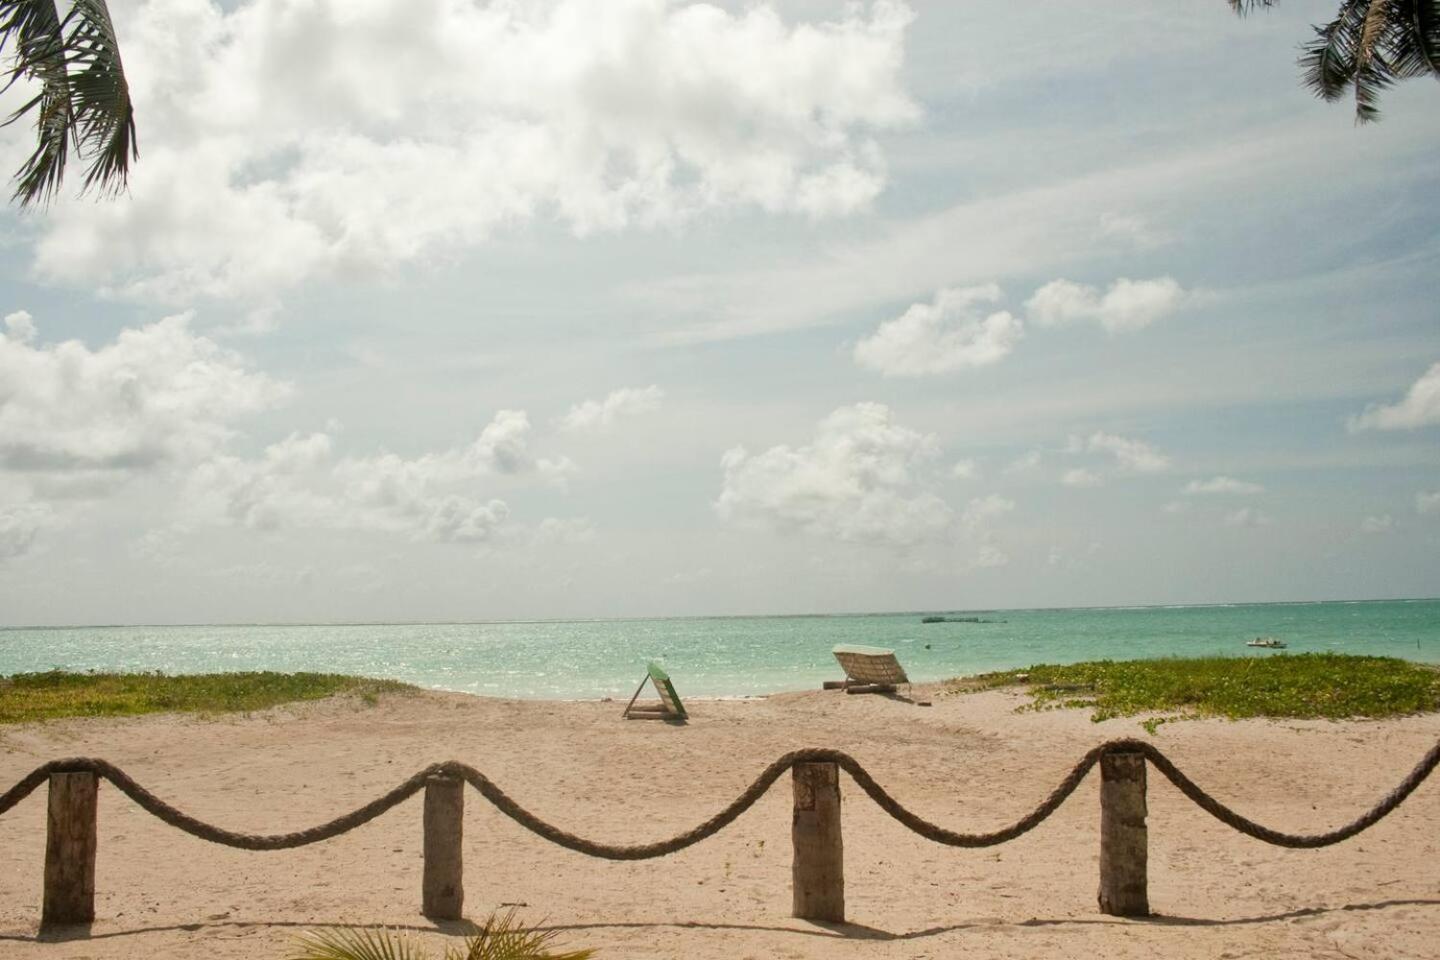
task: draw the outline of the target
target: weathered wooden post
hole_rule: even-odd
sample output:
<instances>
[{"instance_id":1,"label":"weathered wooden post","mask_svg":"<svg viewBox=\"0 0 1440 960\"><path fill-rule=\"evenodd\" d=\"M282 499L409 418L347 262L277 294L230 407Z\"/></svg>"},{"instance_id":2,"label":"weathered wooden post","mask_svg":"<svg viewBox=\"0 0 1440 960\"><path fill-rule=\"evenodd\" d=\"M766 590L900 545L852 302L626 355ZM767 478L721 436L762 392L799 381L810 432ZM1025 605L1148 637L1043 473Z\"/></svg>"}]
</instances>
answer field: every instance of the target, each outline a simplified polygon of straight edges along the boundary
<instances>
[{"instance_id":1,"label":"weathered wooden post","mask_svg":"<svg viewBox=\"0 0 1440 960\"><path fill-rule=\"evenodd\" d=\"M1139 752L1106 752L1101 759L1101 831L1099 908L1102 913L1120 916L1149 916L1147 878L1148 838L1146 822L1146 758Z\"/></svg>"},{"instance_id":2,"label":"weathered wooden post","mask_svg":"<svg viewBox=\"0 0 1440 960\"><path fill-rule=\"evenodd\" d=\"M462 852L464 797L464 781L447 777L433 777L425 783L423 823L424 841L422 908L424 914L433 919L456 920L461 918L463 909L463 856Z\"/></svg>"},{"instance_id":3,"label":"weathered wooden post","mask_svg":"<svg viewBox=\"0 0 1440 960\"><path fill-rule=\"evenodd\" d=\"M95 864L97 845L97 778L93 772L51 773L49 780L46 851L41 926L87 923L94 920Z\"/></svg>"},{"instance_id":4,"label":"weathered wooden post","mask_svg":"<svg viewBox=\"0 0 1440 960\"><path fill-rule=\"evenodd\" d=\"M792 826L793 858L792 870L793 892L793 916L804 919L837 922L845 921L843 850L838 766L833 763L798 763L792 769L794 804Z\"/></svg>"}]
</instances>

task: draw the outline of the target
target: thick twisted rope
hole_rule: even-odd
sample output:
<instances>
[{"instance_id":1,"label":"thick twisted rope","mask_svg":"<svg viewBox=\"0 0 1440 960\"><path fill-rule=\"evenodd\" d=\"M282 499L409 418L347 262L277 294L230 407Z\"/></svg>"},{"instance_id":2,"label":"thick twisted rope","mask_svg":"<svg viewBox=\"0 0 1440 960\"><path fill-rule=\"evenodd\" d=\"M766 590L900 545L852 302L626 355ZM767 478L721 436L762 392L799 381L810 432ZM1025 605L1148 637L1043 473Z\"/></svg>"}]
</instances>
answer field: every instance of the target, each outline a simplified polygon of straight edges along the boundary
<instances>
[{"instance_id":1,"label":"thick twisted rope","mask_svg":"<svg viewBox=\"0 0 1440 960\"><path fill-rule=\"evenodd\" d=\"M53 773L89 772L107 780L144 810L169 825L203 840L235 848L260 851L290 849L330 839L350 831L378 817L420 790L428 778L435 775L442 765L435 764L420 771L383 795L346 815L309 829L286 834L264 835L248 834L227 830L194 818L156 796L117 767L105 760L94 758L68 758L49 762L37 768L0 797L0 816L37 788Z\"/></svg>"},{"instance_id":2,"label":"thick twisted rope","mask_svg":"<svg viewBox=\"0 0 1440 960\"><path fill-rule=\"evenodd\" d=\"M455 761L428 766L380 797L350 813L307 830L275 835L245 834L220 828L196 819L160 799L106 760L74 757L42 764L0 796L1 816L45 782L52 773L90 772L106 779L138 805L167 824L206 841L252 851L288 849L327 840L363 825L420 791L428 779L439 777L459 779L471 784L503 814L543 838L584 855L613 860L641 860L672 854L714 835L752 807L786 771L801 763L833 763L844 769L881 809L917 834L943 845L972 848L1003 844L1037 827L1063 804L1103 756L1109 753L1140 753L1199 807L1230 827L1266 843L1293 848L1321 848L1353 837L1396 809L1440 764L1440 742L1433 746L1401 783L1366 813L1345 826L1320 834L1289 834L1259 825L1215 799L1182 773L1156 746L1143 741L1125 739L1107 742L1088 751L1040 804L1010 826L988 833L960 833L943 828L911 812L879 785L856 759L838 750L815 748L793 751L772 762L741 795L712 817L688 831L662 841L635 845L604 844L568 833L523 808L477 769Z\"/></svg>"},{"instance_id":3,"label":"thick twisted rope","mask_svg":"<svg viewBox=\"0 0 1440 960\"><path fill-rule=\"evenodd\" d=\"M742 794L714 816L690 830L663 841L637 845L616 845L599 843L567 833L524 809L478 771L461 763L442 764L443 774L468 781L501 812L522 826L553 843L590 856L614 860L639 860L668 855L700 842L725 828L755 804L785 772L800 763L834 763L851 775L859 787L889 815L922 836L943 844L965 847L986 847L1006 842L1038 826L1066 800L1107 748L1103 745L1090 751L1038 807L1013 825L991 833L967 834L953 832L930 822L909 811L876 782L856 759L840 751L818 747L789 752L770 764Z\"/></svg>"},{"instance_id":4,"label":"thick twisted rope","mask_svg":"<svg viewBox=\"0 0 1440 960\"><path fill-rule=\"evenodd\" d=\"M1393 811L1425 781L1440 763L1440 740L1433 746L1402 781L1370 809L1351 822L1328 832L1317 834L1289 834L1266 827L1247 818L1215 799L1181 771L1155 745L1142 741L1111 741L1107 747L1143 753L1158 770L1187 797L1218 820L1244 834L1273 845L1292 848L1317 848L1332 845L1353 837L1373 825Z\"/></svg>"}]
</instances>

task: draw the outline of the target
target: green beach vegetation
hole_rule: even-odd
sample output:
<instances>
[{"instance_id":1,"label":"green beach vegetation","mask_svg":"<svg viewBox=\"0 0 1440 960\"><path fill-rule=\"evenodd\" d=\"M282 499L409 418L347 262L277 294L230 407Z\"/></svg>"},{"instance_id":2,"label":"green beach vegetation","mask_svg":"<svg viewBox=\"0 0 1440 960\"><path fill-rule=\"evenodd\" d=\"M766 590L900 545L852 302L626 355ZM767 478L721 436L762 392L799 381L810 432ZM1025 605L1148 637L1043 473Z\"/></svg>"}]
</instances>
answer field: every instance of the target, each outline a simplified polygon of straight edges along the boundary
<instances>
[{"instance_id":1,"label":"green beach vegetation","mask_svg":"<svg viewBox=\"0 0 1440 960\"><path fill-rule=\"evenodd\" d=\"M81 716L126 716L162 712L219 713L259 710L291 702L316 700L346 693L373 704L379 695L415 689L397 681L318 673L245 672L171 676L159 673L77 673L53 671L21 674L0 678L0 723L17 723Z\"/></svg>"},{"instance_id":2,"label":"green beach vegetation","mask_svg":"<svg viewBox=\"0 0 1440 960\"><path fill-rule=\"evenodd\" d=\"M1220 657L1084 662L1067 665L1042 664L1023 669L991 673L955 682L950 688L959 693L1016 686L1028 686L1032 709L1073 707L1093 709L1093 721L1145 714L1174 714L1144 721L1151 733L1160 722L1194 717L1347 719L1384 717L1440 710L1440 669L1396 658L1319 653L1252 657Z\"/></svg>"}]
</instances>

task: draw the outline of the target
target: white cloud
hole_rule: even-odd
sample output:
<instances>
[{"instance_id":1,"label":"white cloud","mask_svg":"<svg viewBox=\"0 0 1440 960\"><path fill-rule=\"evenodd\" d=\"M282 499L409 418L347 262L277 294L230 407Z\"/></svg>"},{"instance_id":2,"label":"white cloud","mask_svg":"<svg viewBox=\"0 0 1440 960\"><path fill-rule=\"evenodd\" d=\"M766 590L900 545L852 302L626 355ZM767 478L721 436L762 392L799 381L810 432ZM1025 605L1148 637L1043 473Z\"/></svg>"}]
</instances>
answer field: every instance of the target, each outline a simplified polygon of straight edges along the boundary
<instances>
[{"instance_id":1,"label":"white cloud","mask_svg":"<svg viewBox=\"0 0 1440 960\"><path fill-rule=\"evenodd\" d=\"M1104 546L1102 541L1090 541L1078 555L1071 556L1062 545L1051 545L1045 559L1046 566L1062 568L1066 570L1084 569Z\"/></svg>"},{"instance_id":2,"label":"white cloud","mask_svg":"<svg viewBox=\"0 0 1440 960\"><path fill-rule=\"evenodd\" d=\"M1154 228L1144 217L1134 214L1120 214L1110 210L1101 214L1099 218L1100 231L1104 236L1125 241L1135 247L1143 249L1154 247L1165 243L1170 239L1165 233Z\"/></svg>"},{"instance_id":3,"label":"white cloud","mask_svg":"<svg viewBox=\"0 0 1440 960\"><path fill-rule=\"evenodd\" d=\"M1405 430L1440 425L1440 361L1430 367L1409 389L1405 397L1395 405L1373 405L1363 413L1350 419L1349 430L1356 431L1372 429L1385 430Z\"/></svg>"},{"instance_id":4,"label":"white cloud","mask_svg":"<svg viewBox=\"0 0 1440 960\"><path fill-rule=\"evenodd\" d=\"M657 409L664 396L664 391L655 384L644 388L623 388L612 391L602 400L586 400L573 406L560 421L560 426L564 429L576 431L606 429L621 417L646 413Z\"/></svg>"},{"instance_id":5,"label":"white cloud","mask_svg":"<svg viewBox=\"0 0 1440 960\"><path fill-rule=\"evenodd\" d=\"M538 458L532 450L532 426L524 411L500 410L470 444L406 459L389 453L336 459L334 449L338 423L319 433L290 435L249 459L227 452L241 418L280 404L292 389L249 367L239 355L189 331L188 316L171 317L138 329L123 329L113 342L93 349L77 341L38 343L32 321L11 315L0 343L0 478L14 488L0 518L0 553L14 557L29 549L43 528L62 524L73 511L55 511L61 500L100 500L137 474L161 472L186 477L178 515L169 526L143 536L130 547L134 557L162 562L179 552L180 538L205 522L221 522L263 531L299 527L393 532L434 541L487 541L508 521L509 508L501 498L476 496L476 483L533 480L562 487L575 466L568 458Z\"/></svg>"},{"instance_id":6,"label":"white cloud","mask_svg":"<svg viewBox=\"0 0 1440 960\"><path fill-rule=\"evenodd\" d=\"M1440 490L1432 492L1418 492L1415 499L1417 513L1423 514L1440 513Z\"/></svg>"},{"instance_id":7,"label":"white cloud","mask_svg":"<svg viewBox=\"0 0 1440 960\"><path fill-rule=\"evenodd\" d=\"M781 445L753 455L740 446L727 451L722 458L723 480L716 508L720 518L848 541L902 545L942 538L954 522L953 509L928 489L923 474L939 452L937 438L894 424L888 407L873 402L839 408L820 422L812 443L797 448Z\"/></svg>"},{"instance_id":8,"label":"white cloud","mask_svg":"<svg viewBox=\"0 0 1440 960\"><path fill-rule=\"evenodd\" d=\"M980 545L969 564L970 568L993 569L1007 566L1010 562L1010 557L995 544L986 542Z\"/></svg>"},{"instance_id":9,"label":"white cloud","mask_svg":"<svg viewBox=\"0 0 1440 960\"><path fill-rule=\"evenodd\" d=\"M853 353L856 364L889 376L914 377L946 373L993 364L1009 354L1023 334L1023 324L1006 311L995 311L983 316L977 306L1000 300L1001 292L998 286L992 284L978 287L941 289L930 304L914 303L898 318L882 323L875 333L856 343Z\"/></svg>"},{"instance_id":10,"label":"white cloud","mask_svg":"<svg viewBox=\"0 0 1440 960\"><path fill-rule=\"evenodd\" d=\"M1257 528L1271 525L1272 521L1270 517L1262 511L1249 507L1244 507L1226 515L1223 522L1228 527L1244 527Z\"/></svg>"},{"instance_id":11,"label":"white cloud","mask_svg":"<svg viewBox=\"0 0 1440 960\"><path fill-rule=\"evenodd\" d=\"M420 521L413 529L412 535L423 532L425 538L441 542L482 542L490 539L496 530L509 516L509 509L505 502L497 499L479 501L452 493L432 502L416 503L417 512L411 515ZM410 517L401 514L402 522Z\"/></svg>"},{"instance_id":12,"label":"white cloud","mask_svg":"<svg viewBox=\"0 0 1440 960\"><path fill-rule=\"evenodd\" d=\"M29 330L25 338L0 337L0 469L33 472L76 470L136 470L205 457L233 436L235 419L278 404L289 395L289 387L249 368L240 356L189 330L188 315L173 316L143 327L123 329L114 342L93 350L79 341L33 346L34 324L15 322L15 313L6 319L10 330Z\"/></svg>"},{"instance_id":13,"label":"white cloud","mask_svg":"<svg viewBox=\"0 0 1440 960\"><path fill-rule=\"evenodd\" d=\"M502 473L516 473L527 469L534 464L528 448L531 427L525 411L501 410L483 430L473 445L463 453L456 467L467 476L477 471L492 471Z\"/></svg>"},{"instance_id":14,"label":"white cloud","mask_svg":"<svg viewBox=\"0 0 1440 960\"><path fill-rule=\"evenodd\" d=\"M687 342L735 338L820 325L939 286L984 283L998 277L1029 275L1058 276L1097 252L1097 221L1108 210L1152 209L1171 222L1219 217L1214 199L1260 183L1293 187L1298 177L1317 190L1324 187L1333 154L1359 158L1359 146L1330 125L1307 118L1251 129L1243 145L1203 146L1175 141L1148 152L1120 146L1105 164L1078 161L1062 171L1049 164L1018 180L1010 172L993 180L994 189L975 191L951 207L935 208L860 234L844 230L821 239L813 251L789 257L752 258L742 265L716 264L682 276L671 275L641 285L635 293L659 314L692 318L683 328L667 330L665 340ZM1428 157L1434 149L1425 131L1417 131L1396 148L1406 156ZM1028 134L996 138L1000 156L1027 151L1033 140ZM1274 227L1260 205L1243 212L1253 233ZM1292 145L1299 140L1325 148L1314 156L1298 159ZM966 157L975 142L966 129L954 128L951 143L964 144ZM932 23L938 9L961 8L960 4L928 4L923 22ZM921 29L908 41L917 48L934 40ZM1314 292L1315 276L1293 285ZM1055 5L1046 5L1044 17L1053 18ZM1009 4L1004 15L1008 22L1016 5Z\"/></svg>"},{"instance_id":15,"label":"white cloud","mask_svg":"<svg viewBox=\"0 0 1440 960\"><path fill-rule=\"evenodd\" d=\"M1395 521L1390 514L1365 516L1360 525L1361 532L1371 534L1387 533L1395 527Z\"/></svg>"},{"instance_id":16,"label":"white cloud","mask_svg":"<svg viewBox=\"0 0 1440 960\"><path fill-rule=\"evenodd\" d=\"M1262 485L1225 476L1217 476L1209 480L1196 480L1189 482L1182 491L1188 495L1248 495L1261 493L1265 489Z\"/></svg>"},{"instance_id":17,"label":"white cloud","mask_svg":"<svg viewBox=\"0 0 1440 960\"><path fill-rule=\"evenodd\" d=\"M596 535L595 525L590 519L582 517L566 518L546 517L536 528L533 539L535 543L543 545L569 545L592 542Z\"/></svg>"},{"instance_id":18,"label":"white cloud","mask_svg":"<svg viewBox=\"0 0 1440 960\"><path fill-rule=\"evenodd\" d=\"M1052 281L1039 289L1026 303L1027 316L1040 326L1057 326L1080 321L1095 321L1111 333L1139 330L1173 312L1184 300L1185 292L1173 278L1161 277L1156 279L1134 281L1123 278L1114 281L1102 296L1098 288L1062 279Z\"/></svg>"},{"instance_id":19,"label":"white cloud","mask_svg":"<svg viewBox=\"0 0 1440 960\"><path fill-rule=\"evenodd\" d=\"M979 478L979 467L977 461L973 459L966 458L957 461L951 468L951 474L955 479L964 480L973 480Z\"/></svg>"},{"instance_id":20,"label":"white cloud","mask_svg":"<svg viewBox=\"0 0 1440 960\"><path fill-rule=\"evenodd\" d=\"M1166 470L1170 465L1170 458L1145 442L1103 432L1096 432L1084 441L1072 438L1070 450L1074 452L1081 447L1091 452L1111 454L1121 471L1132 473L1154 473Z\"/></svg>"},{"instance_id":21,"label":"white cloud","mask_svg":"<svg viewBox=\"0 0 1440 960\"><path fill-rule=\"evenodd\" d=\"M0 563L28 552L33 545L40 531L51 518L50 511L42 505L32 504L0 507Z\"/></svg>"},{"instance_id":22,"label":"white cloud","mask_svg":"<svg viewBox=\"0 0 1440 960\"><path fill-rule=\"evenodd\" d=\"M961 517L961 522L964 527L972 529L987 525L992 521L1013 511L1016 505L1013 500L996 494L991 494L986 496L970 499Z\"/></svg>"},{"instance_id":23,"label":"white cloud","mask_svg":"<svg viewBox=\"0 0 1440 960\"><path fill-rule=\"evenodd\" d=\"M1061 476L1061 483L1068 486L1084 488L1103 486L1104 481L1102 477L1093 471L1083 468L1073 468L1065 471Z\"/></svg>"},{"instance_id":24,"label":"white cloud","mask_svg":"<svg viewBox=\"0 0 1440 960\"><path fill-rule=\"evenodd\" d=\"M327 433L294 434L267 448L259 459L247 460L222 455L198 467L191 479L189 492L197 517L263 531L296 528L355 530L406 535L411 539L441 542L480 542L492 540L506 523L511 511L505 500L476 494L475 485L505 477L534 476L547 481L569 461L537 459L530 450L530 423L524 411L501 410L472 444L408 459L387 452L370 456L334 458L334 438ZM540 524L539 537L555 539L577 531L558 522Z\"/></svg>"},{"instance_id":25,"label":"white cloud","mask_svg":"<svg viewBox=\"0 0 1440 960\"><path fill-rule=\"evenodd\" d=\"M26 311L20 310L6 315L3 320L6 330L5 334L0 334L1 337L20 343L30 343L37 337L37 330L34 324L32 315Z\"/></svg>"},{"instance_id":26,"label":"white cloud","mask_svg":"<svg viewBox=\"0 0 1440 960\"><path fill-rule=\"evenodd\" d=\"M1042 450L1034 449L1008 463L1003 472L1007 474L1024 473L1037 469L1043 458Z\"/></svg>"},{"instance_id":27,"label":"white cloud","mask_svg":"<svg viewBox=\"0 0 1440 960\"><path fill-rule=\"evenodd\" d=\"M786 23L773 3L752 3L733 13L714 5L673 0L555 0L480 4L465 0L367 0L363 2L154 0L117 12L133 94L144 110L146 147L128 195L105 205L61 201L44 224L35 264L45 278L88 284L100 279L126 295L171 298L271 293L319 274L357 274L448 255L515 224L552 218L578 234L681 223L708 211L739 206L812 217L847 215L870 204L886 183L885 163L872 132L911 123L919 113L902 85L903 38L913 12L898 0L849 5L831 21Z\"/></svg>"},{"instance_id":28,"label":"white cloud","mask_svg":"<svg viewBox=\"0 0 1440 960\"><path fill-rule=\"evenodd\" d=\"M540 458L535 461L535 469L544 482L560 490L567 490L570 477L580 469L570 457L563 455L557 458Z\"/></svg>"}]
</instances>

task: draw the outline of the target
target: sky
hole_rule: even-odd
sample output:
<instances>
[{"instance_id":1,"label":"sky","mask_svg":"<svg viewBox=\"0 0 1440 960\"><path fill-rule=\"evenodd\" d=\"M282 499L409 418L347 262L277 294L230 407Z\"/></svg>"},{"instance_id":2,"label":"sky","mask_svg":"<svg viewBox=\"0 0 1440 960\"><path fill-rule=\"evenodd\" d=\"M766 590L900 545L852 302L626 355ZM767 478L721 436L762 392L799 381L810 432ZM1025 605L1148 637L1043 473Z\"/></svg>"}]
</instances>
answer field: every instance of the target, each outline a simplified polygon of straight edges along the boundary
<instances>
[{"instance_id":1,"label":"sky","mask_svg":"<svg viewBox=\"0 0 1440 960\"><path fill-rule=\"evenodd\" d=\"M404 621L759 614L1440 596L1440 88L1420 80L1386 91L1381 123L1356 128L1349 105L1316 102L1297 82L1296 47L1335 4L1295 0L1242 20L1221 0L1181 4L611 0L112 0L142 150L127 195L0 212L0 624ZM14 170L29 150L26 129L0 130L0 169Z\"/></svg>"}]
</instances>

